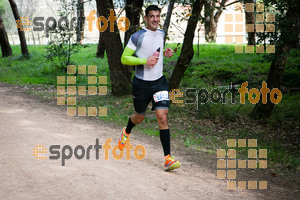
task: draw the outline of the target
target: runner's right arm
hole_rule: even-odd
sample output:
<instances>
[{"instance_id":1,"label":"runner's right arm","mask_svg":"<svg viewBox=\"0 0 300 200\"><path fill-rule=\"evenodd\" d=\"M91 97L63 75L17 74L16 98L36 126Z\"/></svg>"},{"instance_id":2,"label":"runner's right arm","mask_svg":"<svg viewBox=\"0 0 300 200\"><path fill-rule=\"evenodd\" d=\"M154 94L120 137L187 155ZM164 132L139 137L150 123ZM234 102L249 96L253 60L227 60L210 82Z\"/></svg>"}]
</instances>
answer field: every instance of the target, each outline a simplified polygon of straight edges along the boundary
<instances>
[{"instance_id":1,"label":"runner's right arm","mask_svg":"<svg viewBox=\"0 0 300 200\"><path fill-rule=\"evenodd\" d=\"M130 49L130 48L126 46L126 47L121 57L121 63L125 65L142 65L147 64L147 58L138 58L134 56L133 55L135 51L136 50Z\"/></svg>"}]
</instances>

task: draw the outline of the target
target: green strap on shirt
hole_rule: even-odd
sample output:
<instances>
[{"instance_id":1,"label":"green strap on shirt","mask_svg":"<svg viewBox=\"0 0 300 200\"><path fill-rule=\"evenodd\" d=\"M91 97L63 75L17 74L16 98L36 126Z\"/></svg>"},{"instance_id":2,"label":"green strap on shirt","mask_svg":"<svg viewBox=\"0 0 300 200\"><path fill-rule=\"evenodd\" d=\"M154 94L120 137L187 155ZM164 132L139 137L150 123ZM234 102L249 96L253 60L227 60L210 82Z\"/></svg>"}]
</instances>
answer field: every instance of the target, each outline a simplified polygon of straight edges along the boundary
<instances>
[{"instance_id":1,"label":"green strap on shirt","mask_svg":"<svg viewBox=\"0 0 300 200\"><path fill-rule=\"evenodd\" d=\"M134 56L133 55L135 51L136 50L133 50L126 46L126 47L121 57L121 63L125 65L143 65L147 63L147 58L138 58Z\"/></svg>"}]
</instances>

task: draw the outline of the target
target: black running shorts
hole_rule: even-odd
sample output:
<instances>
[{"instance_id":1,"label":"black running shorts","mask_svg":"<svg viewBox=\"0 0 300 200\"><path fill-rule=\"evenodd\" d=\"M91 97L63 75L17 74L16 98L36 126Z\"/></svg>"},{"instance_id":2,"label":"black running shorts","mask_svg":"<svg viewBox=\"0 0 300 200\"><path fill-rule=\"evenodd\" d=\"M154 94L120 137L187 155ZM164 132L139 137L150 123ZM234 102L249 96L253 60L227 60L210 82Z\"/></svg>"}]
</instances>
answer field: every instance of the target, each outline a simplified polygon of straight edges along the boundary
<instances>
[{"instance_id":1,"label":"black running shorts","mask_svg":"<svg viewBox=\"0 0 300 200\"><path fill-rule=\"evenodd\" d=\"M147 81L139 79L134 76L132 83L133 98L135 111L139 114L145 114L148 105L152 100L153 107L155 110L158 109L167 109L169 108L168 87L168 83L166 78L163 74L163 76L157 80L153 81ZM155 100L154 98L153 94L154 96L155 94Z\"/></svg>"}]
</instances>

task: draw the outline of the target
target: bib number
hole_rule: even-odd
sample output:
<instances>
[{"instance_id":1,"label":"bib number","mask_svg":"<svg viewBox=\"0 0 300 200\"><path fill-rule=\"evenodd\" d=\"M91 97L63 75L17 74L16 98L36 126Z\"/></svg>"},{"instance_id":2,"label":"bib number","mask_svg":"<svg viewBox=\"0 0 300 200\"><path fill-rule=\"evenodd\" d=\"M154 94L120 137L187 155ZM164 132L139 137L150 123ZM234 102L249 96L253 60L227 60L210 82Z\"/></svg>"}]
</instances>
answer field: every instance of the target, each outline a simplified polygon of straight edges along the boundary
<instances>
[{"instance_id":1,"label":"bib number","mask_svg":"<svg viewBox=\"0 0 300 200\"><path fill-rule=\"evenodd\" d=\"M158 91L160 92L156 92L153 96L154 101L157 102L167 100L169 100L168 91Z\"/></svg>"}]
</instances>

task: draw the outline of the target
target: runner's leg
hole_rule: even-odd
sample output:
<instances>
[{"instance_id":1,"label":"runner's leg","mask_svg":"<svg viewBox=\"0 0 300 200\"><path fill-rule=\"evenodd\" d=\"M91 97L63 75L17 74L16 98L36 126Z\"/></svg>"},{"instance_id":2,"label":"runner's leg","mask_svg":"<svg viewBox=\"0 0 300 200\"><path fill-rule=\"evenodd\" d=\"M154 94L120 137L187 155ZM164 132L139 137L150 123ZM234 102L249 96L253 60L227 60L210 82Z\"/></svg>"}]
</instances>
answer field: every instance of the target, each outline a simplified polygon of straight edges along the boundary
<instances>
[{"instance_id":1,"label":"runner's leg","mask_svg":"<svg viewBox=\"0 0 300 200\"><path fill-rule=\"evenodd\" d=\"M139 124L144 120L145 116L145 114L140 114L135 112L129 119L127 125L126 129L126 133L130 134L132 129L135 125Z\"/></svg>"},{"instance_id":2,"label":"runner's leg","mask_svg":"<svg viewBox=\"0 0 300 200\"><path fill-rule=\"evenodd\" d=\"M170 155L170 133L167 120L168 109L157 109L155 112L158 124L160 131L160 139L163 147L164 153L165 156Z\"/></svg>"}]
</instances>

